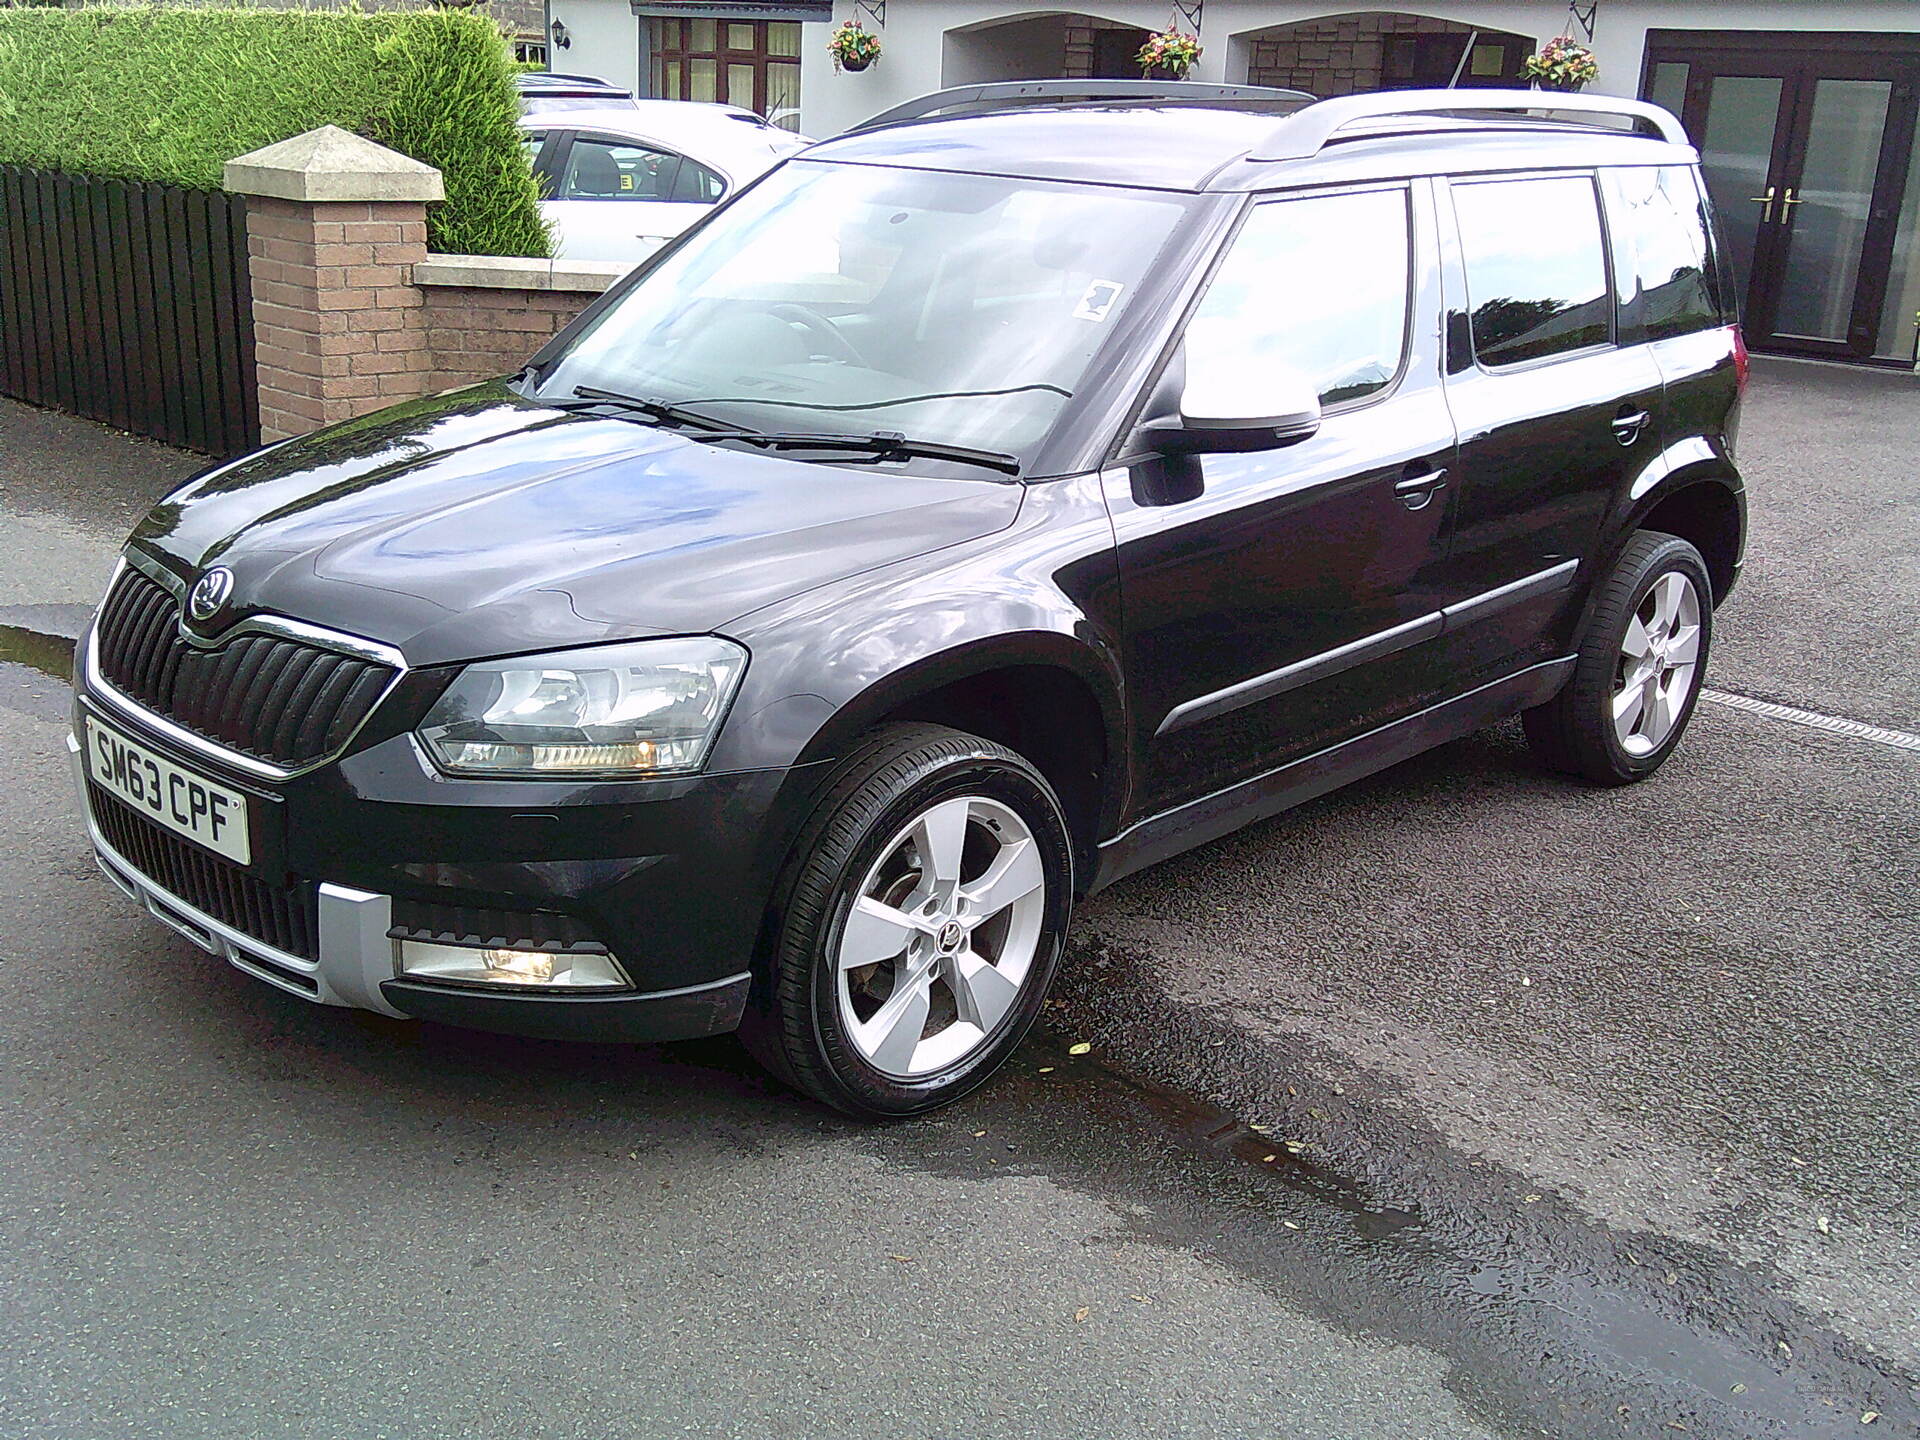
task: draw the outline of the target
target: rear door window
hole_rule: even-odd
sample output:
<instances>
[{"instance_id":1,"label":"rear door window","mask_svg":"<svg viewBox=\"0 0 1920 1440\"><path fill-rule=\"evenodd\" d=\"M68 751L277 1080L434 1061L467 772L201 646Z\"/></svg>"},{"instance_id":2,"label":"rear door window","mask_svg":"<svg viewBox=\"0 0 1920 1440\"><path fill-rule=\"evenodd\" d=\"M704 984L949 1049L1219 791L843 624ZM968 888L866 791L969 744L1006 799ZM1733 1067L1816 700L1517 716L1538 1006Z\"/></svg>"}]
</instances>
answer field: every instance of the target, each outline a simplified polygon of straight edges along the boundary
<instances>
[{"instance_id":1,"label":"rear door window","mask_svg":"<svg viewBox=\"0 0 1920 1440\"><path fill-rule=\"evenodd\" d=\"M1673 166L1620 168L1603 174L1623 314L1636 333L1656 341L1716 327L1723 323L1710 226L1701 193L1690 168Z\"/></svg>"},{"instance_id":2,"label":"rear door window","mask_svg":"<svg viewBox=\"0 0 1920 1440\"><path fill-rule=\"evenodd\" d=\"M1212 369L1239 375L1250 367L1291 369L1314 386L1324 407L1356 402L1387 388L1398 374L1405 358L1411 277L1410 222L1406 190L1395 188L1264 202L1256 206L1225 257L1187 331L1185 351L1189 379Z\"/></svg>"},{"instance_id":3,"label":"rear door window","mask_svg":"<svg viewBox=\"0 0 1920 1440\"><path fill-rule=\"evenodd\" d=\"M1454 183L1450 186L1459 229L1466 277L1473 349L1481 364L1494 368L1531 362L1612 343L1613 307L1597 192L1590 175L1571 175Z\"/></svg>"},{"instance_id":4,"label":"rear door window","mask_svg":"<svg viewBox=\"0 0 1920 1440\"><path fill-rule=\"evenodd\" d=\"M679 155L634 141L615 141L576 136L570 149L559 198L642 201L666 201L674 198L674 188L682 161Z\"/></svg>"}]
</instances>

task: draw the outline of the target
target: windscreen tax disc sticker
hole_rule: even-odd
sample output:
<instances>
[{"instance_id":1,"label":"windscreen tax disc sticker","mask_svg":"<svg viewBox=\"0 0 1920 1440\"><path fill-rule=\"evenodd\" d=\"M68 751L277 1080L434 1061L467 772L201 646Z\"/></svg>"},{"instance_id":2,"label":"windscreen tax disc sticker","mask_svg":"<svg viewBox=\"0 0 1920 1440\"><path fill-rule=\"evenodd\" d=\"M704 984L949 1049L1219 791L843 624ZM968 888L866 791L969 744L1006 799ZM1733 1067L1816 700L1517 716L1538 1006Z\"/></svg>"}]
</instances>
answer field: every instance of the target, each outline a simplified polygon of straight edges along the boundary
<instances>
[{"instance_id":1,"label":"windscreen tax disc sticker","mask_svg":"<svg viewBox=\"0 0 1920 1440\"><path fill-rule=\"evenodd\" d=\"M1096 280L1089 285L1072 313L1074 318L1097 323L1105 321L1124 292L1125 286L1119 282Z\"/></svg>"}]
</instances>

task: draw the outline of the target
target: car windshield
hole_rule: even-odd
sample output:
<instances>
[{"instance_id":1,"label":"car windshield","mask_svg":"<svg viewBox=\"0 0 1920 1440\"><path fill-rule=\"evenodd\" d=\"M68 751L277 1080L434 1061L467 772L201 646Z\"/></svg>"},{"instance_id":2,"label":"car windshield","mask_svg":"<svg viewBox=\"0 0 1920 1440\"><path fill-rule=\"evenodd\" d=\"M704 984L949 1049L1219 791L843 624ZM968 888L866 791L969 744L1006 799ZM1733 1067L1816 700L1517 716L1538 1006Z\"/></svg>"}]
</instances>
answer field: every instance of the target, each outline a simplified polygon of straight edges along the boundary
<instances>
[{"instance_id":1,"label":"car windshield","mask_svg":"<svg viewBox=\"0 0 1920 1440\"><path fill-rule=\"evenodd\" d=\"M539 396L562 400L584 386L684 407L726 427L837 435L893 432L918 442L1028 456L1053 427L1183 215L1187 201L1172 194L963 174L797 161L745 193L592 323L541 377Z\"/></svg>"}]
</instances>

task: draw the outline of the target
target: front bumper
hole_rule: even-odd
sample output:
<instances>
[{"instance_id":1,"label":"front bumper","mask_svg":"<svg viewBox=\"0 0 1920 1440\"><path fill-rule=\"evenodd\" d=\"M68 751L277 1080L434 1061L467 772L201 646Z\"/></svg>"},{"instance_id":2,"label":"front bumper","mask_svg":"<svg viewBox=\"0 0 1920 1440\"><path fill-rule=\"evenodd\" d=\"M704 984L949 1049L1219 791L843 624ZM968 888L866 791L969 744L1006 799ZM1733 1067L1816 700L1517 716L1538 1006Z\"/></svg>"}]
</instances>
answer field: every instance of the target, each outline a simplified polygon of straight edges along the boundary
<instances>
[{"instance_id":1,"label":"front bumper","mask_svg":"<svg viewBox=\"0 0 1920 1440\"><path fill-rule=\"evenodd\" d=\"M313 956L292 953L213 915L167 888L111 843L97 818L78 740L70 734L68 744L97 864L118 889L178 934L257 979L312 1002L486 1030L545 1038L597 1041L659 1041L699 1037L736 1029L744 1010L750 977L746 970L667 988L567 995L459 986L404 977L399 971L399 940L393 937L395 896L326 880L317 883Z\"/></svg>"}]
</instances>

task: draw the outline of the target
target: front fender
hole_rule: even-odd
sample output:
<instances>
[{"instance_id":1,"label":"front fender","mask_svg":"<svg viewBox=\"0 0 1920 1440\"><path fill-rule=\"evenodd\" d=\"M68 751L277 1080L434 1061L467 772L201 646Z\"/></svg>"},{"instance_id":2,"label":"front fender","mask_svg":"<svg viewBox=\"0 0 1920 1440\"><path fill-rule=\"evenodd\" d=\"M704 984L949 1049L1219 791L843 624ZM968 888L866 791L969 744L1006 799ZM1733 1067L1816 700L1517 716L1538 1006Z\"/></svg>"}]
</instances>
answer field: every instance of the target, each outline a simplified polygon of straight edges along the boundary
<instances>
[{"instance_id":1,"label":"front fender","mask_svg":"<svg viewBox=\"0 0 1920 1440\"><path fill-rule=\"evenodd\" d=\"M1103 784L1102 815L1125 794L1126 697L1120 660L1118 573L1111 526L1095 477L1075 476L1029 485L1014 523L1000 532L840 580L740 618L726 629L752 653L747 678L709 764L715 769L802 767L795 778L809 788L858 735L930 691L992 671L1035 665L1067 673L1091 695L1100 717L1111 773Z\"/></svg>"}]
</instances>

